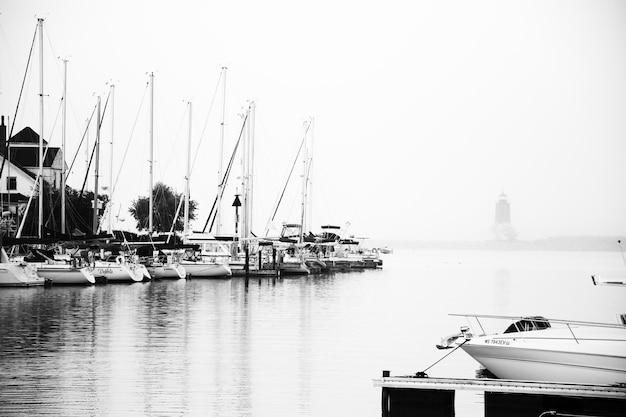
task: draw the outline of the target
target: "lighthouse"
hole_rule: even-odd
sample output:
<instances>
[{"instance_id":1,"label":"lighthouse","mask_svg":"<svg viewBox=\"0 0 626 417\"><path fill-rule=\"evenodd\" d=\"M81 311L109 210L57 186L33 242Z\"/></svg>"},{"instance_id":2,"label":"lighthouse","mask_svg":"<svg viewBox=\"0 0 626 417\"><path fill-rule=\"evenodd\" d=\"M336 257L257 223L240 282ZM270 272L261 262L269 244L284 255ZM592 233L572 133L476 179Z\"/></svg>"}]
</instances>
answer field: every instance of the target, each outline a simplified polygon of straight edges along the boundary
<instances>
[{"instance_id":1,"label":"lighthouse","mask_svg":"<svg viewBox=\"0 0 626 417\"><path fill-rule=\"evenodd\" d=\"M493 235L495 240L515 240L517 234L511 225L511 220L510 203L506 194L503 191L498 198L495 209L495 217L493 229Z\"/></svg>"}]
</instances>

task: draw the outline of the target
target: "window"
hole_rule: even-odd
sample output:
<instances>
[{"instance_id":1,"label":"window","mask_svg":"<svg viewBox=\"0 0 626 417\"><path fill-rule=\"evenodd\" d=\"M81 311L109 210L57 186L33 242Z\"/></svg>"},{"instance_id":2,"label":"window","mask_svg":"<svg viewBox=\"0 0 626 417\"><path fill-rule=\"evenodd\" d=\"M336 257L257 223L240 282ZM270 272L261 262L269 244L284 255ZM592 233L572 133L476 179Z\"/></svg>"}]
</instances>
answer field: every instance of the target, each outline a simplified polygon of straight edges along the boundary
<instances>
[{"instance_id":1,"label":"window","mask_svg":"<svg viewBox=\"0 0 626 417\"><path fill-rule=\"evenodd\" d=\"M7 190L16 190L17 188L17 181L16 177L7 177Z\"/></svg>"}]
</instances>

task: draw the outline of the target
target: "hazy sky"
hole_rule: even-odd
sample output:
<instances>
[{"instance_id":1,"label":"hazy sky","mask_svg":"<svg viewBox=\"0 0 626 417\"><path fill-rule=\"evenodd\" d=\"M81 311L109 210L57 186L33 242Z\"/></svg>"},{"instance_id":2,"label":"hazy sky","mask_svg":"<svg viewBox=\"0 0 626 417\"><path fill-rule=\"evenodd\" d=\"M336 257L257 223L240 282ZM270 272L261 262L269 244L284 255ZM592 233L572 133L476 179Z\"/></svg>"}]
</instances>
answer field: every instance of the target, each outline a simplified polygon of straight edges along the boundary
<instances>
[{"instance_id":1,"label":"hazy sky","mask_svg":"<svg viewBox=\"0 0 626 417\"><path fill-rule=\"evenodd\" d=\"M68 159L73 156L98 94L106 98L109 81L115 82L114 171L121 179L114 198L126 229L132 226L127 203L148 190L148 72L155 72L155 178L183 192L187 130L186 101L193 101L193 147L198 158L191 179L191 197L200 203L195 229L203 226L216 192L221 94L214 95L222 66L227 66L226 132L225 159L229 156L240 127L240 114L249 99L256 102L255 232L263 230L293 160L304 120L315 117L313 196L314 224L349 224L354 235L384 239L489 239L498 195L505 191L511 202L512 223L522 240L559 235L626 235L626 2L622 1L325 1L60 1L0 0L0 112L12 119L38 17L44 17L45 137L55 147L62 143L59 110L62 87L62 57L68 58ZM38 127L39 60L36 53L15 128ZM295 177L279 221L298 221L300 177ZM103 155L100 184L108 184L111 115L106 114L102 133ZM84 175L85 157L82 149L68 183L79 189ZM225 210L231 213L232 194L225 197ZM129 155L122 166L120 161L129 141Z\"/></svg>"}]
</instances>

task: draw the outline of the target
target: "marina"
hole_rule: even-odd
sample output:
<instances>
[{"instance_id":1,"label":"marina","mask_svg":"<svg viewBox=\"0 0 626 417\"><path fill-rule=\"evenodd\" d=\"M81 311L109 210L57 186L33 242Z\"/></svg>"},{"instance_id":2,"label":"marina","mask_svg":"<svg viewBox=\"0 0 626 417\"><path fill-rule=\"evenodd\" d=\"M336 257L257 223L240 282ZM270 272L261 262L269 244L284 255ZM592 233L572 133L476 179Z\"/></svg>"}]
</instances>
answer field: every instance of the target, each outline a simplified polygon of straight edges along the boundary
<instances>
[{"instance_id":1,"label":"marina","mask_svg":"<svg viewBox=\"0 0 626 417\"><path fill-rule=\"evenodd\" d=\"M27 0L2 2L0 15L0 416L249 417L622 417L626 416L626 257L622 243L626 225L625 123L626 105L626 4L586 0L538 2L392 1L384 3L251 1L229 2L104 2Z\"/></svg>"},{"instance_id":2,"label":"marina","mask_svg":"<svg viewBox=\"0 0 626 417\"><path fill-rule=\"evenodd\" d=\"M590 274L613 275L623 274L623 265L618 252L426 250L394 249L394 254L384 255L384 268L278 278L254 278L157 280L118 285L5 288L0 291L0 343L0 415L21 415L26 402L32 415L51 413L59 415L116 414L271 416L276 414L297 416L340 415L381 416L381 387L373 383L385 368L397 375L413 375L440 360L447 352L436 348L440 338L459 325L459 317L449 315L451 311L470 311L567 316L578 320L611 321L624 304L624 294L609 286L592 285ZM460 348L427 371L431 378L474 380L482 367ZM455 389L455 415L461 417L484 417L484 398L481 390ZM573 298L555 297L566 286ZM572 299L587 298L585 310ZM400 378L416 385L414 378Z\"/></svg>"}]
</instances>

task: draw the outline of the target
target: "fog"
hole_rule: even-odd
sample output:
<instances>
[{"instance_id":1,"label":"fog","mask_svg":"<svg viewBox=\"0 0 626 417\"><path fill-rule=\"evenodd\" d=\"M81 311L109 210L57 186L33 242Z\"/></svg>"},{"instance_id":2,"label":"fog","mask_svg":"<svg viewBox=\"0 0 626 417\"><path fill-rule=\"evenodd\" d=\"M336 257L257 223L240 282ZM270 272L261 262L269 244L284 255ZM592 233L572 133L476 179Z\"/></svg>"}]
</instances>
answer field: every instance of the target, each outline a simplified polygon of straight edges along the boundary
<instances>
[{"instance_id":1,"label":"fog","mask_svg":"<svg viewBox=\"0 0 626 417\"><path fill-rule=\"evenodd\" d=\"M197 1L0 1L0 113L13 119L38 17L44 18L45 138L54 146L61 146L60 100L63 86L63 59L68 59L68 156L79 155L67 182L79 189L85 176L85 149L76 150L99 94L105 102L111 83L115 84L114 120L104 114L101 184L108 185L111 129L114 133L113 176L121 179L113 197L122 229L135 226L127 210L130 201L148 193L148 73L155 73L155 179L183 192L188 128L186 101L193 101L192 143L196 160L191 178L191 197L200 203L194 229L202 228L216 193L222 100L219 84L221 68L227 67L224 159L228 159L241 128L241 115L251 100L256 103L254 232L262 234L302 139L302 122L314 117L311 203L314 229L323 224L349 225L350 234L379 239L490 240L497 198L503 191L510 200L512 225L521 240L553 236L626 236L626 4L622 1L387 1L383 2ZM13 133L26 126L39 130L39 59L35 52ZM275 223L299 221L301 171L298 164ZM231 228L233 190L224 200L225 223ZM232 178L236 187L238 164Z\"/></svg>"}]
</instances>

